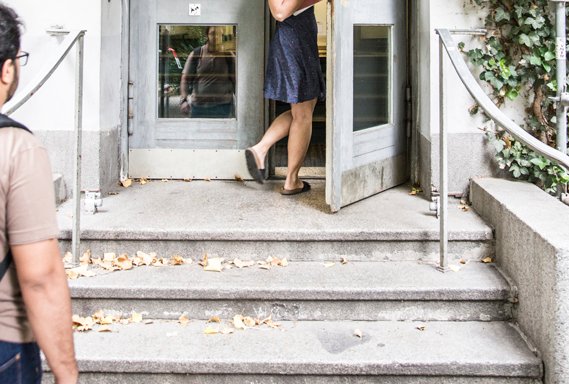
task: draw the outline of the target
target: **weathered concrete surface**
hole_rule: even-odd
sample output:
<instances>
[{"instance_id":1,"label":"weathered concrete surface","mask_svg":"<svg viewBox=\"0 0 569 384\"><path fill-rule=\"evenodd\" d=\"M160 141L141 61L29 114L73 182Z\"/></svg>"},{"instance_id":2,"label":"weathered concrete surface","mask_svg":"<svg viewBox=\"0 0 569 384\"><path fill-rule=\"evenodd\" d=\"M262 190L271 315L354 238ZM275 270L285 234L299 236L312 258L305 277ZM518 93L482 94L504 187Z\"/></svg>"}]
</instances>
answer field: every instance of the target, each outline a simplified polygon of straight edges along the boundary
<instances>
[{"instance_id":1,"label":"weathered concrete surface","mask_svg":"<svg viewBox=\"0 0 569 384\"><path fill-rule=\"evenodd\" d=\"M220 375L150 374L146 375L133 373L125 374L112 374L82 373L80 377L80 383L99 384L186 384L190 383L209 384L379 384L503 384L542 384L541 379L523 378L481 377L450 377L436 376L432 377L420 376L374 376L349 376L295 375L281 376L259 375ZM49 373L45 378L44 383L54 383Z\"/></svg>"},{"instance_id":2,"label":"weathered concrete surface","mask_svg":"<svg viewBox=\"0 0 569 384\"><path fill-rule=\"evenodd\" d=\"M545 378L547 384L561 384L569 383L569 334L566 329L569 323L569 207L529 183L517 182L495 179L475 179L472 184L471 194L474 208L495 227L497 250L497 262L501 267L515 282L519 289L519 304L514 314L522 329L534 342L543 356L545 364Z\"/></svg>"},{"instance_id":3,"label":"weathered concrete surface","mask_svg":"<svg viewBox=\"0 0 569 384\"><path fill-rule=\"evenodd\" d=\"M469 263L457 272L442 274L431 265L408 262L385 262L337 264L327 268L321 263L302 262L290 264L287 268L276 267L268 271L257 267L226 270L222 273L206 272L197 264L174 267L139 267L133 270L109 273L70 282L75 314L88 316L100 309L122 314L137 312L154 319L176 319L184 313L194 318L207 320L213 316L232 318L235 314L246 314L264 318L271 316L277 320L418 320L493 321L510 319L510 286L493 266L480 263Z\"/></svg>"},{"instance_id":4,"label":"weathered concrete surface","mask_svg":"<svg viewBox=\"0 0 569 384\"><path fill-rule=\"evenodd\" d=\"M337 214L329 214L324 201L324 182L312 181L313 191L292 198L282 196L277 192L283 183L273 182L261 186L251 183L225 182L157 182L119 190L119 195L107 197L101 212L93 216L82 215L82 237L84 244L96 254L109 251L133 253L139 250L182 254L189 257L198 257L207 252L230 258L236 257L265 258L271 254L295 260L322 260L340 255L348 256L353 260L401 260L434 259L438 257L439 222L429 210L428 200L410 195L408 187L401 187L388 191L346 208ZM451 255L456 258L477 259L493 254L493 235L491 230L473 211L463 212L454 204L449 212L450 222ZM70 201L59 209L59 221L63 240L69 239L72 222L72 205Z\"/></svg>"},{"instance_id":5,"label":"weathered concrete surface","mask_svg":"<svg viewBox=\"0 0 569 384\"><path fill-rule=\"evenodd\" d=\"M114 333L90 332L76 335L76 350L81 372L156 374L239 375L311 375L422 376L462 377L501 378L538 379L541 375L541 362L529 350L514 328L505 323L455 322L430 322L423 331L416 329L423 323L409 322L283 322L280 329L260 328L241 331L226 335L205 335L204 330L209 326L222 329L231 328L229 324L208 324L204 321L192 321L185 327L175 322L156 322L146 325L113 326ZM363 338L353 336L356 328L362 332Z\"/></svg>"}]
</instances>

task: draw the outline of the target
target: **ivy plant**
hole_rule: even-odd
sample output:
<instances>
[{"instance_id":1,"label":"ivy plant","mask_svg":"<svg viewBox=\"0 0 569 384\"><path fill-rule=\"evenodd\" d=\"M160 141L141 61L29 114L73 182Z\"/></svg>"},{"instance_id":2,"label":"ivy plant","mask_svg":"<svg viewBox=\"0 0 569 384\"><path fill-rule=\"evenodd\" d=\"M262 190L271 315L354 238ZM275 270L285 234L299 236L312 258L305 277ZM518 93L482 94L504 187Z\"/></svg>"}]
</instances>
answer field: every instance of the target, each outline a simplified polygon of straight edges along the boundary
<instances>
[{"instance_id":1,"label":"ivy plant","mask_svg":"<svg viewBox=\"0 0 569 384\"><path fill-rule=\"evenodd\" d=\"M493 98L497 105L502 105L508 100L515 100L523 94L527 102L527 115L525 119L525 129L546 144L555 147L556 143L556 104L548 97L556 95L558 85L555 79L556 66L555 25L555 17L549 4L549 0L468 0L487 10L485 25L488 32L483 38L482 48L466 50L464 44L460 43L460 48L474 65L480 67L480 79L490 85ZM503 131L487 131L487 135L497 149L497 159L500 166L510 172L514 178L528 180L534 182L550 193L555 194L560 186L569 184L569 175L560 167L543 158Z\"/></svg>"}]
</instances>

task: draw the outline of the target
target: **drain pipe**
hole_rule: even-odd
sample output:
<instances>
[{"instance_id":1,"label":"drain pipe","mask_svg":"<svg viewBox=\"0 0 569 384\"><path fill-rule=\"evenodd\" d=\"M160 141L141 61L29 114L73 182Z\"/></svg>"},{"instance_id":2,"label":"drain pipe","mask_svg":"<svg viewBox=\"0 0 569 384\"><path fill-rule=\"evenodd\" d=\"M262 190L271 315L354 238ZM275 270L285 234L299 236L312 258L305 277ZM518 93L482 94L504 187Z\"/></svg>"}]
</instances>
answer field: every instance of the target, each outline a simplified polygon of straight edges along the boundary
<instances>
[{"instance_id":1,"label":"drain pipe","mask_svg":"<svg viewBox=\"0 0 569 384\"><path fill-rule=\"evenodd\" d=\"M555 3L556 11L556 36L557 86L558 88L555 100L558 104L557 109L557 149L567 155L567 109L569 105L569 95L566 84L567 77L566 36L566 3L568 0L550 0Z\"/></svg>"}]
</instances>

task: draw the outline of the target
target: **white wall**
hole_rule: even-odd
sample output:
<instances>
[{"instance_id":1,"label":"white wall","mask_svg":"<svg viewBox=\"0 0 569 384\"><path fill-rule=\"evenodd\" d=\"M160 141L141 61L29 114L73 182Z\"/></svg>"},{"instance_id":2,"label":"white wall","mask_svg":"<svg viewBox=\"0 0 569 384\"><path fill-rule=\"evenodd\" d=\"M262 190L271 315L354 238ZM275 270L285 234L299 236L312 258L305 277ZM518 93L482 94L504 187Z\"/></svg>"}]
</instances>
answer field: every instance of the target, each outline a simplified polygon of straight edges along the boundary
<instances>
[{"instance_id":1,"label":"white wall","mask_svg":"<svg viewBox=\"0 0 569 384\"><path fill-rule=\"evenodd\" d=\"M49 36L45 31L53 26L61 26L67 30L87 29L85 43L85 63L84 130L99 130L99 117L101 30L101 4L99 0L44 0L40 2L33 0L5 0L6 4L14 8L26 25L22 43L22 49L31 53L29 64L22 68L20 90L31 81L44 66L46 60L63 38ZM62 64L60 68L38 93L13 116L31 127L34 131L47 130L72 130L74 125L74 73L75 55L71 54Z\"/></svg>"}]
</instances>

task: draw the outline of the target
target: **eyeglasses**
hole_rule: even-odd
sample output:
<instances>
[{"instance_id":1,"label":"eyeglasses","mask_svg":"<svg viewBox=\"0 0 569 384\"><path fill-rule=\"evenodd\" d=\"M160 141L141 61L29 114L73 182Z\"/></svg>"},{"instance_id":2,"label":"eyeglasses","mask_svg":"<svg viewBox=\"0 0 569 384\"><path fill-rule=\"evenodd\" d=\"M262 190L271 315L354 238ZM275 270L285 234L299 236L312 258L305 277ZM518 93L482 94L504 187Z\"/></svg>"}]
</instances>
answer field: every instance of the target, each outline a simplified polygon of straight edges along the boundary
<instances>
[{"instance_id":1,"label":"eyeglasses","mask_svg":"<svg viewBox=\"0 0 569 384\"><path fill-rule=\"evenodd\" d=\"M20 65L23 66L24 66L28 63L29 55L31 55L27 52L21 51L21 53L15 57L15 59L20 61Z\"/></svg>"}]
</instances>

